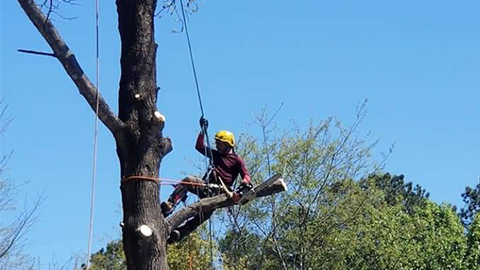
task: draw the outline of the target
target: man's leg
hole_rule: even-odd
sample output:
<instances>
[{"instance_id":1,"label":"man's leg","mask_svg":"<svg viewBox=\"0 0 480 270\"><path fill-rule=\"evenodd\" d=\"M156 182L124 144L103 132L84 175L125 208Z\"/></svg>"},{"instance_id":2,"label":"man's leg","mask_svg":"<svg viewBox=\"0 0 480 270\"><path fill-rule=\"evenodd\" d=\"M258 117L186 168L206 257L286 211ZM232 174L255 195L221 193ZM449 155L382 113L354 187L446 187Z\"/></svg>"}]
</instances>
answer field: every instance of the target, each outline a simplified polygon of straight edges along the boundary
<instances>
[{"instance_id":1,"label":"man's leg","mask_svg":"<svg viewBox=\"0 0 480 270\"><path fill-rule=\"evenodd\" d=\"M197 177L193 176L188 176L182 180L182 183L176 185L174 190L166 202L162 202L161 206L162 214L166 217L172 213L174 209L181 201L185 201L187 197L187 192L189 191L198 195L198 193L203 192L203 185L202 187L203 180Z\"/></svg>"}]
</instances>

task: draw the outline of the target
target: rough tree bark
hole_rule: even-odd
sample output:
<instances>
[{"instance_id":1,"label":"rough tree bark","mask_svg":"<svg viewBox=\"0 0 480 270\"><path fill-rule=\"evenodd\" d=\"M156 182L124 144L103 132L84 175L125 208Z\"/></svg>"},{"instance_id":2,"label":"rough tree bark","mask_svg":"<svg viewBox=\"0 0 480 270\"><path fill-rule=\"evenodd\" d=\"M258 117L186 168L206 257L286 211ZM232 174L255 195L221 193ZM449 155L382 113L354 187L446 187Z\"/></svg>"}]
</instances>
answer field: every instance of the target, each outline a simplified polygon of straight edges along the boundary
<instances>
[{"instance_id":1,"label":"rough tree bark","mask_svg":"<svg viewBox=\"0 0 480 270\"><path fill-rule=\"evenodd\" d=\"M163 218L160 208L158 182L136 179L135 176L157 178L162 158L172 150L172 145L169 139L163 137L164 118L156 108L158 89L156 83L156 45L154 37L154 16L157 0L116 0L121 44L121 75L119 91L119 115L115 115L103 98L99 94L99 118L112 133L116 141L117 152L121 168L121 179L132 179L128 181L121 181L123 213L123 243L129 270L168 270L166 251L166 240L171 231L187 219L199 213L199 209L215 209L235 204L224 195L204 199L174 214L168 221ZM97 89L84 73L74 55L50 21L33 0L17 0L29 18L52 49L55 55L90 106L95 111L97 100ZM146 236L139 231L141 225L147 225L152 231L152 235ZM260 197L279 192L281 186L274 186Z\"/></svg>"}]
</instances>

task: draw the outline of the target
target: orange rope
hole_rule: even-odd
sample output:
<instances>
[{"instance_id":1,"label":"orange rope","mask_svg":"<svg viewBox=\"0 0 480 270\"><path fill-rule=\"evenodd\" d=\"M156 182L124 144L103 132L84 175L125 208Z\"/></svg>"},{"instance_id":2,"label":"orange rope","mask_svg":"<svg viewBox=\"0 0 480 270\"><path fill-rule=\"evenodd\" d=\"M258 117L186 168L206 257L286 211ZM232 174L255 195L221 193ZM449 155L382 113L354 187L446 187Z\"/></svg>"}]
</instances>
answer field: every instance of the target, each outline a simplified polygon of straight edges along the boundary
<instances>
[{"instance_id":1,"label":"orange rope","mask_svg":"<svg viewBox=\"0 0 480 270\"><path fill-rule=\"evenodd\" d=\"M189 270L193 270L193 253L191 248L190 246L189 255L190 255L189 258Z\"/></svg>"},{"instance_id":2,"label":"orange rope","mask_svg":"<svg viewBox=\"0 0 480 270\"><path fill-rule=\"evenodd\" d=\"M187 185L198 186L206 186L206 184L204 183L196 183L184 181L170 179L162 178L157 178L145 176L130 176L128 177L124 178L120 181L123 183L126 182L133 180L143 180L152 181L158 183L162 185L181 184Z\"/></svg>"},{"instance_id":3,"label":"orange rope","mask_svg":"<svg viewBox=\"0 0 480 270\"><path fill-rule=\"evenodd\" d=\"M128 176L130 177L123 178L121 181L122 183L127 182L133 180L144 180L156 182L160 182L160 179L158 178L149 177L145 176Z\"/></svg>"}]
</instances>

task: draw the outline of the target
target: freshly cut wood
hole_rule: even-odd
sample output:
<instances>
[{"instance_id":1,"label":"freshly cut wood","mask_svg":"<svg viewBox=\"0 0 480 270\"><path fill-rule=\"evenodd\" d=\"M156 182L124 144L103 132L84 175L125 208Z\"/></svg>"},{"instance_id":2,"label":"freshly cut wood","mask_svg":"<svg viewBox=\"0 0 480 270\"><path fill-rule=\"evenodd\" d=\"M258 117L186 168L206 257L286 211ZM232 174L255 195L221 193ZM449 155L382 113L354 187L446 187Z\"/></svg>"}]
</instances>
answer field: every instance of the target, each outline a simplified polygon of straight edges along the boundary
<instances>
[{"instance_id":1,"label":"freshly cut wood","mask_svg":"<svg viewBox=\"0 0 480 270\"><path fill-rule=\"evenodd\" d=\"M244 194L242 196L238 201L237 204L243 205L254 199L258 197L269 195L280 192L286 191L287 187L285 183L282 178L282 174L276 174L259 185L252 188L251 190ZM272 186L276 188L273 191L271 188ZM267 194L261 195L266 192Z\"/></svg>"}]
</instances>

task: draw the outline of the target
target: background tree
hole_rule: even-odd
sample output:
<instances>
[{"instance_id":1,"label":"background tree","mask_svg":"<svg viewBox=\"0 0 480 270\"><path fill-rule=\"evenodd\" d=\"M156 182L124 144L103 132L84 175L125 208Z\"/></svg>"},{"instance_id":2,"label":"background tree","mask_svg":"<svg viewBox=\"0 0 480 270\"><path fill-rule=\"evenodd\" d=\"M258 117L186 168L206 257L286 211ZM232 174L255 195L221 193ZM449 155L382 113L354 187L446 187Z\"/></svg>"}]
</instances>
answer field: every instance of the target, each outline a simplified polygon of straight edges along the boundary
<instances>
[{"instance_id":1,"label":"background tree","mask_svg":"<svg viewBox=\"0 0 480 270\"><path fill-rule=\"evenodd\" d=\"M270 134L272 139L268 144L271 165L266 164L266 151L261 141L250 134L240 135L238 151L245 159L252 173L252 180L262 179L272 171L283 171L289 185L289 191L241 206L228 207L218 214L225 227L225 233L219 235L217 244L222 260L219 264L224 269L330 269L338 270L349 269L455 269L462 270L480 268L479 229L477 217L466 231L453 207L446 204L438 205L430 200L428 192L420 186L406 181L404 176L382 173L369 154L374 144L368 144L357 132L329 119L317 125L312 125L305 131L298 127L275 138L275 130ZM200 235L194 234L174 247L169 246L169 263L173 269L189 269L187 251L188 241L206 242ZM192 269L208 269L208 261L203 244L193 244L195 261L203 262ZM327 163L333 159L338 162Z\"/></svg>"},{"instance_id":2,"label":"background tree","mask_svg":"<svg viewBox=\"0 0 480 270\"><path fill-rule=\"evenodd\" d=\"M234 209L227 221L227 226L230 230L220 247L226 254L229 265L233 267L242 261L249 262L248 269L307 269L312 266L310 258L312 249L323 246L321 240L335 228L343 225L341 220L333 221L322 231L318 224L325 221L349 194L336 193L337 196L329 196L328 189L344 180L355 179L374 171L378 167L369 159L370 151L376 142L368 144L365 139L357 137L356 130L365 115L364 103L358 108L356 121L350 126L346 128L332 117L317 125L311 125L306 132L296 127L270 143L267 151L251 137L244 138L242 154L252 172L253 179L262 179L266 177L269 167L276 172L282 172L289 186L289 191L261 201L251 203L245 207ZM254 252L239 254L237 247L242 244L249 246ZM362 214L361 208L351 212L353 216ZM271 153L271 158L264 157L266 152ZM266 165L265 160L270 160L272 164ZM361 207L362 203L354 206ZM257 243L253 247L250 243Z\"/></svg>"},{"instance_id":3,"label":"background tree","mask_svg":"<svg viewBox=\"0 0 480 270\"><path fill-rule=\"evenodd\" d=\"M95 270L123 270L127 268L125 254L124 252L122 240L115 240L108 243L106 247L91 255L90 262L91 264L90 269ZM86 269L86 265L82 265L82 269Z\"/></svg>"},{"instance_id":4,"label":"background tree","mask_svg":"<svg viewBox=\"0 0 480 270\"><path fill-rule=\"evenodd\" d=\"M210 255L209 244L205 237L206 231L204 227L193 233L186 239L169 246L168 251L169 254L168 259L169 266L171 270L182 270L187 269L206 270L211 268L209 253ZM115 240L108 243L106 247L95 253L90 258L92 270L123 270L127 267L125 255L123 248L123 244L121 240ZM83 269L87 268L84 264Z\"/></svg>"},{"instance_id":5,"label":"background tree","mask_svg":"<svg viewBox=\"0 0 480 270\"><path fill-rule=\"evenodd\" d=\"M339 123L329 119L318 125L311 125L307 131L296 128L274 139L268 144L273 171L282 171L289 186L289 191L245 206L231 208L229 212L225 212L224 220L228 232L220 239L219 244L227 269L449 269L475 269L479 267L474 225L467 235L459 219L450 205L438 205L429 200L429 193L420 186L406 181L403 175L396 176L381 172L380 167L371 157L370 152L375 143L369 143L354 130L360 122L346 128ZM250 136L244 136L240 142L243 147L239 150L254 174L253 179L262 178L268 173L265 155L266 151L258 140Z\"/></svg>"},{"instance_id":6,"label":"background tree","mask_svg":"<svg viewBox=\"0 0 480 270\"><path fill-rule=\"evenodd\" d=\"M476 215L474 218L472 223L468 226L467 241L467 249L465 257L465 265L466 269L478 269L480 266L480 216Z\"/></svg>"},{"instance_id":7,"label":"background tree","mask_svg":"<svg viewBox=\"0 0 480 270\"><path fill-rule=\"evenodd\" d=\"M12 152L0 156L0 214L2 217L0 220L0 270L17 269L31 265L34 260L29 256L23 252L23 247L27 232L35 222L37 211L42 201L42 196L36 199L31 207L25 206L23 211L19 211L16 206L15 197L19 192L22 186L15 184L12 178L6 177L7 164ZM4 100L0 100L0 141L3 137L8 127L13 118L7 116L7 111L8 107Z\"/></svg>"},{"instance_id":8,"label":"background tree","mask_svg":"<svg viewBox=\"0 0 480 270\"><path fill-rule=\"evenodd\" d=\"M460 209L459 215L462 221L465 226L469 226L473 221L476 215L480 210L480 183L473 188L468 186L465 188L465 192L461 195L464 203L465 203L464 207Z\"/></svg>"},{"instance_id":9,"label":"background tree","mask_svg":"<svg viewBox=\"0 0 480 270\"><path fill-rule=\"evenodd\" d=\"M372 178L376 187L383 190L385 194L385 199L390 205L394 205L398 203L398 200L400 197L407 213L413 214L413 209L418 206L423 206L426 201L428 201L429 193L418 184L414 188L412 182L404 183L404 175L392 176L388 173L380 175L373 175Z\"/></svg>"}]
</instances>

